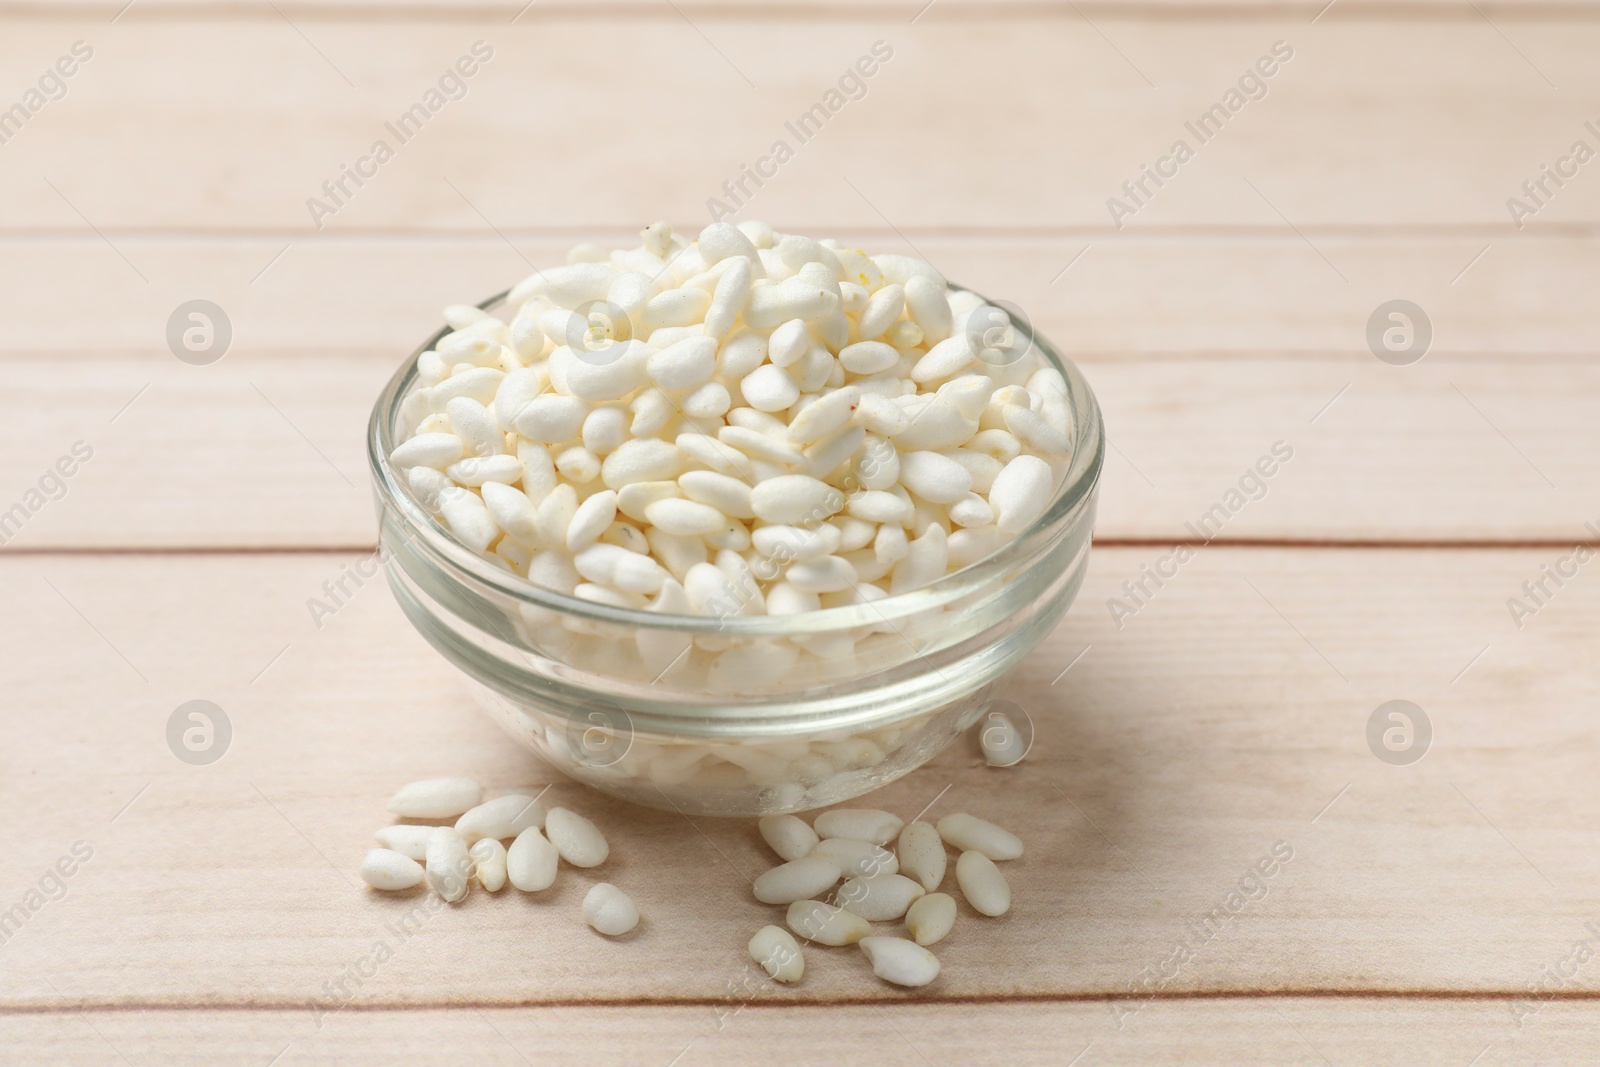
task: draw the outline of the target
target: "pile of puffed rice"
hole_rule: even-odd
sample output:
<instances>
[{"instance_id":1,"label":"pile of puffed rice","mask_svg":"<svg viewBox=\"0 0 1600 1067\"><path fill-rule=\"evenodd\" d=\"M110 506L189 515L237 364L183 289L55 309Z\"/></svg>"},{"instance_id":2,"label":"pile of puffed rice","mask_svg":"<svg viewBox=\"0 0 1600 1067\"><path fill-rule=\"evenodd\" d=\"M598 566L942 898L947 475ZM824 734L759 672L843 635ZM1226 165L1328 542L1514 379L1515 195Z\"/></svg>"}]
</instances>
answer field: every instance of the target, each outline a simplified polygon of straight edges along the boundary
<instances>
[{"instance_id":1,"label":"pile of puffed rice","mask_svg":"<svg viewBox=\"0 0 1600 1067\"><path fill-rule=\"evenodd\" d=\"M957 850L956 884L974 912L991 917L1003 916L1012 906L1011 888L995 863L1023 855L1021 839L997 825L964 813L908 824L885 810L840 807L818 815L811 826L795 815L769 816L757 823L762 838L784 862L753 880L753 895L762 903L787 905L786 929L768 924L748 940L748 953L774 981L787 984L801 981L805 967L804 953L790 930L813 943L828 946L860 945L879 979L914 988L929 984L939 975L940 961L926 948L949 935L958 913L955 898L938 890L948 870L947 844ZM450 904L465 900L473 880L493 894L509 883L524 892L540 892L555 884L559 860L581 868L597 867L609 857L609 844L593 822L565 808L544 809L536 797L512 793L483 802L483 788L471 777L459 776L412 782L394 795L388 808L401 817L432 820L455 818L454 826L394 825L380 829L359 873L374 890L409 890L425 882ZM627 893L607 882L591 887L581 906L585 921L600 934L616 937L632 931L640 922L639 910ZM874 935L871 923L903 920L909 937Z\"/></svg>"},{"instance_id":2,"label":"pile of puffed rice","mask_svg":"<svg viewBox=\"0 0 1600 1067\"><path fill-rule=\"evenodd\" d=\"M870 601L923 586L986 556L1028 528L1048 507L1070 463L1074 422L1065 380L1005 312L966 290L951 289L931 264L905 255L875 255L749 223L718 222L689 242L661 222L645 228L641 246L616 252L580 245L566 265L538 272L510 291L504 320L470 305L447 308L451 331L418 359L416 387L404 402L392 464L404 472L414 495L466 545L541 586L597 603L674 614L787 614Z\"/></svg>"},{"instance_id":3,"label":"pile of puffed rice","mask_svg":"<svg viewBox=\"0 0 1600 1067\"><path fill-rule=\"evenodd\" d=\"M456 819L454 826L392 825L375 833L380 848L370 850L359 868L362 879L373 888L388 891L408 890L426 882L445 901L456 904L467 897L472 879L489 892L497 892L508 882L524 892L540 892L555 884L559 860L576 867L593 868L605 862L610 852L608 842L591 820L562 807L546 810L533 795L507 794L484 802L482 786L471 777L457 776L412 782L390 798L389 810L402 817L429 820ZM581 906L586 922L600 933L614 936L627 933L639 923L639 912L629 897L613 884L600 882L591 888Z\"/></svg>"},{"instance_id":4,"label":"pile of puffed rice","mask_svg":"<svg viewBox=\"0 0 1600 1067\"><path fill-rule=\"evenodd\" d=\"M888 811L840 807L820 814L812 827L793 814L760 819L761 836L785 862L755 879L754 894L764 903L787 904L786 922L791 931L810 941L827 946L860 945L879 979L913 988L931 983L940 973L939 959L925 947L943 939L952 929L958 912L954 897L937 891L947 871L946 843L957 849L956 883L971 907L983 916L998 917L1011 909L1011 888L994 862L1018 858L1024 853L1021 839L994 824L964 813L945 816L935 825L919 820L906 824ZM804 958L797 940L781 927L769 924L750 939L748 952L776 982L797 982L804 974ZM874 935L870 923L903 919L910 938ZM816 899L832 891L834 904Z\"/></svg>"}]
</instances>

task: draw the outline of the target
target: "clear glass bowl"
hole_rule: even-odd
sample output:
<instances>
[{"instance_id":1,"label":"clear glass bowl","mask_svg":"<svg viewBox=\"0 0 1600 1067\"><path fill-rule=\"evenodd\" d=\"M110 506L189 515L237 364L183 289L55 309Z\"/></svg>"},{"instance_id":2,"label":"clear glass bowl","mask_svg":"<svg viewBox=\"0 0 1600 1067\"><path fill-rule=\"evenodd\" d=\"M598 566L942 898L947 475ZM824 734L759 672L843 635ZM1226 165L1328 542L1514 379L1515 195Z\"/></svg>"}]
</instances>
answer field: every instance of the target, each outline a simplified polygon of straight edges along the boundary
<instances>
[{"instance_id":1,"label":"clear glass bowl","mask_svg":"<svg viewBox=\"0 0 1600 1067\"><path fill-rule=\"evenodd\" d=\"M749 816L797 811L834 804L873 790L925 763L978 719L991 686L1057 624L1080 587L1087 563L1105 437L1097 402L1077 368L1015 316L1044 362L1065 376L1073 418L1073 451L1052 504L1028 530L987 557L920 589L863 604L792 615L676 616L602 605L541 588L462 544L415 496L387 456L424 414L411 402L418 355L432 348L449 327L428 339L399 370L377 400L369 426L368 450L380 527L380 553L392 591L420 634L464 674L478 702L518 740L566 774L605 792L648 806L702 815ZM494 312L504 301L503 293L480 306Z\"/></svg>"}]
</instances>

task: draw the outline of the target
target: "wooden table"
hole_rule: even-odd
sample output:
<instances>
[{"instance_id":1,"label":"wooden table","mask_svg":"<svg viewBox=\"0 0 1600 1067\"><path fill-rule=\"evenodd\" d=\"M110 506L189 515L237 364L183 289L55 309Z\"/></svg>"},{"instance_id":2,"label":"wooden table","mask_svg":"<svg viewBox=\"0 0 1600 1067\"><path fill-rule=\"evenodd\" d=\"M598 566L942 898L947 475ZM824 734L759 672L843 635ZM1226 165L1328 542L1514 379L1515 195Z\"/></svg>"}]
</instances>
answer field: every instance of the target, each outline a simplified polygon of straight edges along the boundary
<instances>
[{"instance_id":1,"label":"wooden table","mask_svg":"<svg viewBox=\"0 0 1600 1067\"><path fill-rule=\"evenodd\" d=\"M673 1063L1480 1064L1591 1063L1600 1058L1596 691L1600 564L1564 560L1600 543L1599 164L1569 158L1575 140L1600 149L1600 10L1589 2L949 0L867 3L377 0L0 1L0 107L25 102L0 148L0 301L8 412L0 421L0 510L23 504L0 557L6 847L0 854L0 911L24 906L0 944L0 1063ZM749 825L635 810L572 785L508 744L372 581L318 625L306 604L374 547L362 430L377 389L449 303L484 298L583 240L619 241L657 217L696 230L727 182L760 165L738 217L928 257L954 279L1012 300L1083 366L1104 407L1111 440L1090 577L1070 617L1003 687L1038 729L1024 765L993 771L961 745L873 799L901 813L975 810L1024 834L1009 917L959 920L937 985L910 993L874 981L855 952L816 950L797 989L752 980L743 940L771 916L745 882L771 860ZM353 877L391 789L410 779L463 770L497 787L529 784L596 815L648 920L629 944L602 943L576 917L589 877L572 873L547 898L479 894L399 939L394 925L420 898L377 898ZM1110 609L1278 441L1294 456L1134 614ZM190 766L168 750L168 718L193 698L223 707L234 731L224 759ZM175 307L212 300L232 323L227 356L203 367L176 360L165 337ZM1369 318L1396 298L1423 308L1433 339L1420 363L1369 348ZM1432 726L1396 754L1367 738L1376 708L1411 700ZM828 92L880 40L891 55L828 110ZM427 110L429 89L481 40L489 56ZM23 95L80 41L93 54L35 99ZM1192 931L1243 880L1252 895L1203 939ZM346 165L371 175L333 204L321 188ZM801 143L787 125L820 102L829 116ZM1293 854L1259 883L1248 874L1276 846ZM1226 97L1278 41L1282 62ZM385 127L424 104L404 144ZM393 158L361 163L380 138ZM793 158L761 163L782 138Z\"/></svg>"}]
</instances>

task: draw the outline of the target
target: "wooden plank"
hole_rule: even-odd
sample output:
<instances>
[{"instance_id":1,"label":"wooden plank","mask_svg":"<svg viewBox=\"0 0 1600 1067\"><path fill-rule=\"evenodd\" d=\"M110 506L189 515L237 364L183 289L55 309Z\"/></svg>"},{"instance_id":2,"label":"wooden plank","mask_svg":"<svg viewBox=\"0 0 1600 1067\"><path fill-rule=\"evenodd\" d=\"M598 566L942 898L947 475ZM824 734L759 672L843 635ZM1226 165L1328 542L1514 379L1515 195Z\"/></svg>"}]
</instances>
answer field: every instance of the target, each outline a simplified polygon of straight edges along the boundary
<instances>
[{"instance_id":1,"label":"wooden plank","mask_svg":"<svg viewBox=\"0 0 1600 1067\"><path fill-rule=\"evenodd\" d=\"M921 1067L927 1063L1063 1064L1079 1053L1082 1065L1160 1063L1194 1067L1227 1067L1256 1062L1310 1066L1352 1063L1456 1067L1489 1049L1482 1062L1519 1062L1530 1053L1550 1062L1589 1062L1597 1055L1592 1008L1560 1002L1545 1007L1526 1035L1509 1027L1508 1003L1275 998L1224 1002L1167 1002L1149 1006L1118 1032L1104 1004L958 1005L792 1009L754 1003L717 1030L712 1008L592 1008L376 1011L344 1013L316 1031L305 1013L188 1011L0 1016L0 1034L18 1061L76 1065L118 1063L119 1050L173 1066L276 1061L285 1067L308 1063L364 1065L401 1059L411 1062L454 1062L464 1057L490 1067L576 1061L600 1067L646 1064L743 1065L781 1053L842 1067Z\"/></svg>"},{"instance_id":2,"label":"wooden plank","mask_svg":"<svg viewBox=\"0 0 1600 1067\"><path fill-rule=\"evenodd\" d=\"M595 227L662 217L706 219L709 199L783 139L795 153L751 198L747 212L826 227L1085 227L1116 234L1107 200L1184 137L1197 155L1127 223L1127 228L1248 226L1318 238L1326 227L1469 224L1515 234L1506 200L1568 150L1600 108L1599 25L1587 19L1530 19L1503 33L1481 20L1330 19L1311 25L1132 17L917 21L885 12L860 18L746 17L724 10L687 20L666 6L605 27L605 92L593 92L595 19L577 14L511 26L497 18L374 24L358 17L320 22L307 34L279 20L125 21L97 34L76 21L22 21L0 44L0 64L17 71L45 70L74 40L94 36L98 56L8 144L0 186L4 229L275 228L314 232L308 199L385 137L396 154L324 225L340 232L573 225ZM406 143L386 131L479 38L498 49L459 101L446 104ZM1184 127L1219 100L1278 38L1296 50L1258 101L1246 105L1206 144ZM854 100L803 141L784 125L809 110L879 38L896 51ZM1591 226L1600 208L1600 182L1570 180L1529 226ZM1027 72L1025 105L1015 95L1017 71Z\"/></svg>"},{"instance_id":3,"label":"wooden plank","mask_svg":"<svg viewBox=\"0 0 1600 1067\"><path fill-rule=\"evenodd\" d=\"M468 17L522 23L584 14L604 18L658 13L646 0L543 0L529 8L524 0L281 0L277 6L297 21L359 18L401 20L442 19ZM927 0L874 0L870 3L852 3L847 0L747 0L736 8L716 0L688 0L677 5L688 17L727 15L732 9L742 17L807 14L933 20L1021 17L1073 18L1072 5L1060 0L943 0L925 10ZM1317 3L1299 3L1292 0L1085 0L1075 6L1088 17L1136 14L1206 19L1245 18L1308 22L1322 10ZM268 18L251 0L142 0L125 18L139 22L191 18ZM1327 19L1380 16L1462 20L1479 17L1443 0L1399 0L1387 4L1372 0L1342 0ZM0 14L18 18L60 18L63 13L110 20L122 9L115 0L60 0L47 4L34 0L2 0ZM1497 0L1479 5L1486 16L1495 19L1582 17L1594 12L1593 0Z\"/></svg>"},{"instance_id":4,"label":"wooden plank","mask_svg":"<svg viewBox=\"0 0 1600 1067\"><path fill-rule=\"evenodd\" d=\"M1206 548L1119 630L1104 603L1159 554L1150 548L1097 549L1079 605L1000 690L1030 715L1036 743L1017 769L988 769L963 742L872 800L908 816L938 797L933 816L968 808L1018 830L1030 851L1006 868L1017 902L1007 918L987 922L965 911L940 951L945 973L922 995L877 984L854 951L811 950L806 981L792 990L762 990L776 1004L1134 994L1188 937L1192 956L1155 987L1165 994L1423 993L1514 997L1561 960L1594 920L1592 654L1600 597L1585 573L1517 630L1505 602L1557 555L1548 549L1451 551L1226 549ZM352 876L392 788L415 777L468 770L498 788L552 780L471 706L450 669L411 632L386 590L369 584L318 630L305 604L352 556L281 555L0 559L0 598L27 607L2 617L5 746L0 746L0 797L19 829L0 858L6 903L17 901L79 840L91 843L94 857L0 949L0 1004L14 1011L59 1005L303 1008L388 938L395 958L348 994L351 1005L722 1003L748 970L743 941L779 910L752 901L746 880L772 861L748 820L685 819L628 806L556 779L548 799L590 812L610 835L616 859L596 872L567 872L548 895L474 896L400 940L388 926L420 901L366 892ZM224 759L201 768L174 759L163 734L173 709L195 697L217 702L231 718L235 737ZM1423 760L1401 768L1376 759L1364 737L1372 710L1396 697L1417 702L1432 719L1434 742ZM628 944L604 944L579 921L578 900L601 877L634 893L648 919ZM1206 940L1191 925L1243 883L1258 896ZM1245 876L1275 845L1294 854L1256 888ZM1561 988L1595 990L1591 964Z\"/></svg>"},{"instance_id":5,"label":"wooden plank","mask_svg":"<svg viewBox=\"0 0 1600 1067\"><path fill-rule=\"evenodd\" d=\"M1435 331L1429 358L1510 354L1591 356L1600 352L1600 323L1587 298L1600 284L1600 239L1523 236L1504 241L1471 235L1428 238L1332 237L1318 243L1352 283L1345 286L1298 236L1151 236L1129 230L1105 241L1088 232L1034 237L878 231L840 231L839 239L875 250L910 251L906 237L953 279L1016 305L1066 353L1098 360L1152 355L1364 352L1366 322L1380 304L1400 296L1422 305ZM0 317L8 323L0 354L118 350L165 351L165 322L180 303L203 296L228 313L239 350L408 352L438 325L438 309L447 302L480 300L510 287L531 269L561 263L579 239L622 245L638 235L611 229L585 234L514 233L510 244L493 235L302 236L293 232L217 237L118 235L113 239L150 282L146 284L99 238L25 237L0 238ZM39 285L40 278L73 278L71 286ZM86 314L83 293L96 294Z\"/></svg>"},{"instance_id":6,"label":"wooden plank","mask_svg":"<svg viewBox=\"0 0 1600 1067\"><path fill-rule=\"evenodd\" d=\"M1430 541L1593 541L1583 523L1600 520L1593 503L1600 476L1590 459L1600 447L1593 411L1600 400L1600 368L1589 362L1512 360L1433 361L1395 368L1365 356L1309 359L1183 359L1159 364L1112 361L1085 364L1111 433L1096 534L1103 539ZM372 543L376 527L367 486L364 434L370 406L398 361L393 357L240 352L208 367L190 367L166 353L123 357L16 356L9 361L14 414L0 429L1 512L23 500L34 514L7 529L11 549L356 546ZM1295 451L1255 500L1190 531L1279 440ZM57 501L26 498L27 492L79 440L95 450Z\"/></svg>"}]
</instances>

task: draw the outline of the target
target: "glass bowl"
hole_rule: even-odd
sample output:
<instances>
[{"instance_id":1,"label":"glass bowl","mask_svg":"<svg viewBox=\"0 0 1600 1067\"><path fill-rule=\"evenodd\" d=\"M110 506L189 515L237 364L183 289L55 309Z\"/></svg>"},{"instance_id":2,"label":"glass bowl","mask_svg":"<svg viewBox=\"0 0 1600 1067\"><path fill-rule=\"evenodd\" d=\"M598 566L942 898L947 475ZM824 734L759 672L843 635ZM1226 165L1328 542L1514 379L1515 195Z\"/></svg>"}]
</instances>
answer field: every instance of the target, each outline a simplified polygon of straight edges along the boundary
<instances>
[{"instance_id":1,"label":"glass bowl","mask_svg":"<svg viewBox=\"0 0 1600 1067\"><path fill-rule=\"evenodd\" d=\"M1080 371L1015 315L1011 323L1066 380L1074 443L1052 502L1030 528L986 557L921 588L870 602L791 615L669 615L599 604L543 588L466 546L416 497L388 455L426 413L416 401L417 358L451 330L447 327L428 339L396 373L375 403L369 427L368 454L380 527L380 553L391 589L419 633L464 675L476 699L512 736L566 774L601 791L647 806L701 815L746 816L792 812L835 804L877 788L922 765L964 732L981 715L991 686L1051 631L1076 595L1086 569L1105 442L1099 407ZM506 293L479 305L491 313L502 307Z\"/></svg>"}]
</instances>

